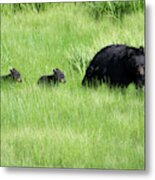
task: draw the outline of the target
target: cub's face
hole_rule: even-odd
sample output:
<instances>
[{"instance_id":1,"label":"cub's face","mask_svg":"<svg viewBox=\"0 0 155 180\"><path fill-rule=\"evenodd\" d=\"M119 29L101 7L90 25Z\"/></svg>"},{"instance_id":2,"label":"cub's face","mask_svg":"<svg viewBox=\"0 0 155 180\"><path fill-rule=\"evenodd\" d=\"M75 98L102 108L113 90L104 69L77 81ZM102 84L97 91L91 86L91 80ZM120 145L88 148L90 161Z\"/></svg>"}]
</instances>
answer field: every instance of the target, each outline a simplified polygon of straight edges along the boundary
<instances>
[{"instance_id":1,"label":"cub's face","mask_svg":"<svg viewBox=\"0 0 155 180\"><path fill-rule=\"evenodd\" d=\"M66 82L64 73L62 71L57 68L53 70L55 79L59 82L64 83Z\"/></svg>"},{"instance_id":2,"label":"cub's face","mask_svg":"<svg viewBox=\"0 0 155 180\"><path fill-rule=\"evenodd\" d=\"M18 82L20 82L21 84L22 80L20 73L14 68L10 70L12 78Z\"/></svg>"}]
</instances>

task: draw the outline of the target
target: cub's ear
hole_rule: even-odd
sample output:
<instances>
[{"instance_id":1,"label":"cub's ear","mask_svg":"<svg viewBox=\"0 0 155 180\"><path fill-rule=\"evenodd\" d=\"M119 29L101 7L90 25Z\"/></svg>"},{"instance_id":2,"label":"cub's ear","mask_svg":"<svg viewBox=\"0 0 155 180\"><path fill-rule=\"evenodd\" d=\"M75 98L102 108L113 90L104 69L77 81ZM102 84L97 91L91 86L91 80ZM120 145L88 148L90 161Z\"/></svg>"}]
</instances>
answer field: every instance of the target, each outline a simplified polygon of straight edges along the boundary
<instances>
[{"instance_id":1,"label":"cub's ear","mask_svg":"<svg viewBox=\"0 0 155 180\"><path fill-rule=\"evenodd\" d=\"M57 67L55 70L59 70Z\"/></svg>"},{"instance_id":2,"label":"cub's ear","mask_svg":"<svg viewBox=\"0 0 155 180\"><path fill-rule=\"evenodd\" d=\"M14 68L11 68L13 69L10 69L10 72L14 73L12 72L16 72L18 71Z\"/></svg>"},{"instance_id":3,"label":"cub's ear","mask_svg":"<svg viewBox=\"0 0 155 180\"><path fill-rule=\"evenodd\" d=\"M10 69L10 73L13 73L14 72L13 69Z\"/></svg>"},{"instance_id":4,"label":"cub's ear","mask_svg":"<svg viewBox=\"0 0 155 180\"><path fill-rule=\"evenodd\" d=\"M53 69L53 73L56 73L56 69Z\"/></svg>"}]
</instances>

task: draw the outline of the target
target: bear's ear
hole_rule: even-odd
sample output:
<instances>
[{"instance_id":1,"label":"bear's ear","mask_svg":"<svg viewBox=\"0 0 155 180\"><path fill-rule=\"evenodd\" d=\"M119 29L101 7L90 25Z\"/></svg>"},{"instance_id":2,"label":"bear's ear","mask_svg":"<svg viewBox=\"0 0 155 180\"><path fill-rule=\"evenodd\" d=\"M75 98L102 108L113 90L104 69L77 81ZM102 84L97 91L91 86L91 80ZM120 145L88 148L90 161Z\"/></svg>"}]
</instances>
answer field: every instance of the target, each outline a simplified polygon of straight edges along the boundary
<instances>
[{"instance_id":1,"label":"bear's ear","mask_svg":"<svg viewBox=\"0 0 155 180\"><path fill-rule=\"evenodd\" d=\"M139 50L144 54L145 53L144 49L141 45L139 48Z\"/></svg>"},{"instance_id":2,"label":"bear's ear","mask_svg":"<svg viewBox=\"0 0 155 180\"><path fill-rule=\"evenodd\" d=\"M10 72L16 72L18 71L14 68L10 69Z\"/></svg>"},{"instance_id":3,"label":"bear's ear","mask_svg":"<svg viewBox=\"0 0 155 180\"><path fill-rule=\"evenodd\" d=\"M53 73L55 74L56 73L56 69L53 69Z\"/></svg>"},{"instance_id":4,"label":"bear's ear","mask_svg":"<svg viewBox=\"0 0 155 180\"><path fill-rule=\"evenodd\" d=\"M11 75L14 71L13 69L10 69L10 70Z\"/></svg>"},{"instance_id":5,"label":"bear's ear","mask_svg":"<svg viewBox=\"0 0 155 180\"><path fill-rule=\"evenodd\" d=\"M127 56L130 57L134 55L133 50L131 49L127 49Z\"/></svg>"}]
</instances>

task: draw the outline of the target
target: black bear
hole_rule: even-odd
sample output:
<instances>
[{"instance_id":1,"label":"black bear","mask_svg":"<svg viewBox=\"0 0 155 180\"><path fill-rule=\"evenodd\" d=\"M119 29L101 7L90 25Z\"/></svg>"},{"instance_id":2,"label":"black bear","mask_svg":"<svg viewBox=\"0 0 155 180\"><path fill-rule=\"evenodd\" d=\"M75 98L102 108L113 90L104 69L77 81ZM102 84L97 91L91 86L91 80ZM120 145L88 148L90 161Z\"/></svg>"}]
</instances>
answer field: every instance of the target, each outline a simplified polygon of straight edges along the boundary
<instances>
[{"instance_id":1,"label":"black bear","mask_svg":"<svg viewBox=\"0 0 155 180\"><path fill-rule=\"evenodd\" d=\"M7 75L0 76L0 79L3 80L11 80L16 81L21 83L22 81L22 79L20 74L15 68L11 68L13 69L10 69L10 73Z\"/></svg>"},{"instance_id":2,"label":"black bear","mask_svg":"<svg viewBox=\"0 0 155 180\"><path fill-rule=\"evenodd\" d=\"M82 85L95 86L98 84L105 83L109 84L111 88L111 86L115 86L122 87L122 88L127 87L130 83L134 83L136 87L137 88L141 88L144 86L145 82L145 55L144 48L142 47L138 48L132 47L125 45L118 44L116 45L111 45L107 46L99 51L94 57L92 61L90 63L86 71L86 73L82 81Z\"/></svg>"},{"instance_id":3,"label":"black bear","mask_svg":"<svg viewBox=\"0 0 155 180\"><path fill-rule=\"evenodd\" d=\"M64 73L60 70L57 68L55 69L53 69L53 74L51 75L45 75L40 77L38 81L38 84L57 84L61 82L61 83L65 83L66 82Z\"/></svg>"}]
</instances>

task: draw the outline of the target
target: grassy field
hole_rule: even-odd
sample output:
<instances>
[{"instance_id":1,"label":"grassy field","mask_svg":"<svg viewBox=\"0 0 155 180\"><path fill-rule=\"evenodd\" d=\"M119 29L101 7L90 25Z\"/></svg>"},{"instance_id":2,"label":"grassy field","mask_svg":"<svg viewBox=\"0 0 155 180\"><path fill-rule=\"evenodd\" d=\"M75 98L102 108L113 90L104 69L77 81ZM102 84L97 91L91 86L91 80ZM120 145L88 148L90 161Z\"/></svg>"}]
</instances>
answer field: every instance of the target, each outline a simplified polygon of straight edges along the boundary
<instances>
[{"instance_id":1,"label":"grassy field","mask_svg":"<svg viewBox=\"0 0 155 180\"><path fill-rule=\"evenodd\" d=\"M33 11L20 11L16 13L9 14L5 13L1 13L1 74L8 74L9 68L14 67L22 73L23 83L13 83L1 82L1 166L45 167L68 168L92 168L115 169L144 169L144 91L138 92L132 84L125 90L115 89L110 89L105 85L98 88L82 88L81 81L83 77L88 63L93 57L95 53L103 47L110 44L117 43L126 44L138 47L144 44L144 13L142 9L129 14L124 14L120 19L111 14L103 15L98 19L94 18L86 8L77 3L63 3L54 7L49 5L49 8L44 11L39 12ZM64 71L67 83L54 87L39 87L36 83L39 77L44 74L50 74L54 67L58 67ZM7 5L3 5L7 9Z\"/></svg>"}]
</instances>

